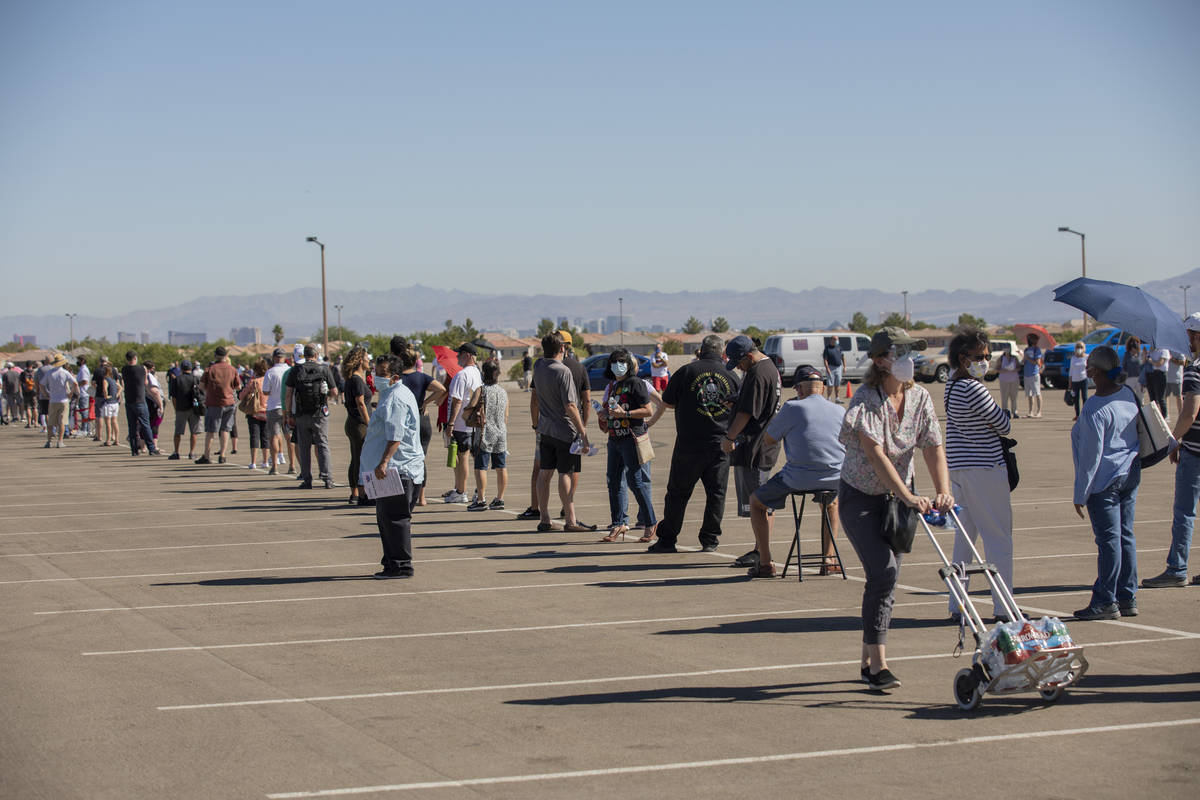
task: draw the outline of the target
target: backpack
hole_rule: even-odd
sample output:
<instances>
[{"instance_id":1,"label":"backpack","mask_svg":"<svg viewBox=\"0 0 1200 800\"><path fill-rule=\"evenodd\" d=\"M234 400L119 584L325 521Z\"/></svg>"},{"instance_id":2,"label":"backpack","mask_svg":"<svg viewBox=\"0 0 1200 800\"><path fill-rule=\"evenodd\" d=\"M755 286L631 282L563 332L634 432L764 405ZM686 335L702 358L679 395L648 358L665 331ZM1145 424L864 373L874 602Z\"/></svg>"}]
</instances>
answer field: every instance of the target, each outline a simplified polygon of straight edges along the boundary
<instances>
[{"instance_id":1,"label":"backpack","mask_svg":"<svg viewBox=\"0 0 1200 800\"><path fill-rule=\"evenodd\" d=\"M259 408L261 395L261 382L254 380L250 380L242 390L238 407L240 411L249 416L253 416L261 411Z\"/></svg>"},{"instance_id":2,"label":"backpack","mask_svg":"<svg viewBox=\"0 0 1200 800\"><path fill-rule=\"evenodd\" d=\"M33 374L30 370L25 370L22 374L21 378L23 391L27 393L35 391L35 382Z\"/></svg>"},{"instance_id":3,"label":"backpack","mask_svg":"<svg viewBox=\"0 0 1200 800\"><path fill-rule=\"evenodd\" d=\"M327 380L327 372L321 364L306 362L295 367L297 371L295 385L296 414L315 414L325 403L325 398L328 393Z\"/></svg>"},{"instance_id":4,"label":"backpack","mask_svg":"<svg viewBox=\"0 0 1200 800\"><path fill-rule=\"evenodd\" d=\"M485 396L483 392L483 387L480 386L478 398L476 402L465 407L462 412L462 418L465 425L472 428L482 429L485 425L486 417L486 409Z\"/></svg>"}]
</instances>

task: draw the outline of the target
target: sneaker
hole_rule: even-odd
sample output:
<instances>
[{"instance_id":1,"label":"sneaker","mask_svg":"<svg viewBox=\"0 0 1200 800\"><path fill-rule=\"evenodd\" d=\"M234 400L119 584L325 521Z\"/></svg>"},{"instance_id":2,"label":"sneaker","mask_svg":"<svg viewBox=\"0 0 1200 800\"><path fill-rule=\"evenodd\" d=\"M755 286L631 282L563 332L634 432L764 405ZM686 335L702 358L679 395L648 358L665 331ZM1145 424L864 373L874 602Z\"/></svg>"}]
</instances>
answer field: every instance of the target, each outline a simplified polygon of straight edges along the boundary
<instances>
[{"instance_id":1,"label":"sneaker","mask_svg":"<svg viewBox=\"0 0 1200 800\"><path fill-rule=\"evenodd\" d=\"M861 667L860 670L861 681L866 684L870 684L870 676L869 667Z\"/></svg>"},{"instance_id":2,"label":"sneaker","mask_svg":"<svg viewBox=\"0 0 1200 800\"><path fill-rule=\"evenodd\" d=\"M311 481L303 481L299 483L298 488L304 490L310 490L314 487Z\"/></svg>"},{"instance_id":3,"label":"sneaker","mask_svg":"<svg viewBox=\"0 0 1200 800\"><path fill-rule=\"evenodd\" d=\"M248 469L253 470L254 470L258 469L258 465L254 463L252 463L248 465Z\"/></svg>"},{"instance_id":4,"label":"sneaker","mask_svg":"<svg viewBox=\"0 0 1200 800\"><path fill-rule=\"evenodd\" d=\"M885 668L874 674L868 673L866 678L868 685L872 690L881 691L901 687L901 682L889 670Z\"/></svg>"},{"instance_id":5,"label":"sneaker","mask_svg":"<svg viewBox=\"0 0 1200 800\"><path fill-rule=\"evenodd\" d=\"M286 474L291 475L297 474L294 466L289 466L288 470L287 470Z\"/></svg>"},{"instance_id":6,"label":"sneaker","mask_svg":"<svg viewBox=\"0 0 1200 800\"><path fill-rule=\"evenodd\" d=\"M374 578L382 580L387 579L401 579L412 578L414 574L410 571L396 570L386 570L386 569L372 575Z\"/></svg>"},{"instance_id":7,"label":"sneaker","mask_svg":"<svg viewBox=\"0 0 1200 800\"><path fill-rule=\"evenodd\" d=\"M754 567L758 565L760 561L759 555L756 550L752 550L735 559L732 563L730 567L739 568L745 568Z\"/></svg>"},{"instance_id":8,"label":"sneaker","mask_svg":"<svg viewBox=\"0 0 1200 800\"><path fill-rule=\"evenodd\" d=\"M1156 588L1183 587L1187 582L1186 576L1176 576L1166 571L1161 574L1154 577L1144 579L1140 587L1149 589Z\"/></svg>"},{"instance_id":9,"label":"sneaker","mask_svg":"<svg viewBox=\"0 0 1200 800\"><path fill-rule=\"evenodd\" d=\"M468 511L483 511L488 509L488 504L480 500L476 499L469 504L467 508Z\"/></svg>"},{"instance_id":10,"label":"sneaker","mask_svg":"<svg viewBox=\"0 0 1200 800\"><path fill-rule=\"evenodd\" d=\"M1121 617L1133 617L1138 616L1139 613L1136 599L1120 602L1118 604L1119 613Z\"/></svg>"},{"instance_id":11,"label":"sneaker","mask_svg":"<svg viewBox=\"0 0 1200 800\"><path fill-rule=\"evenodd\" d=\"M527 520L540 519L540 512L534 507L530 506L515 517L520 520Z\"/></svg>"},{"instance_id":12,"label":"sneaker","mask_svg":"<svg viewBox=\"0 0 1200 800\"><path fill-rule=\"evenodd\" d=\"M468 499L466 494L451 490L450 494L446 495L444 502L448 504L458 504L467 503Z\"/></svg>"},{"instance_id":13,"label":"sneaker","mask_svg":"<svg viewBox=\"0 0 1200 800\"><path fill-rule=\"evenodd\" d=\"M287 463L286 456L279 452L276 457L276 464L281 465Z\"/></svg>"},{"instance_id":14,"label":"sneaker","mask_svg":"<svg viewBox=\"0 0 1200 800\"><path fill-rule=\"evenodd\" d=\"M201 456L194 461L195 464L206 465L212 463L210 459L206 456Z\"/></svg>"},{"instance_id":15,"label":"sneaker","mask_svg":"<svg viewBox=\"0 0 1200 800\"><path fill-rule=\"evenodd\" d=\"M646 552L651 553L677 553L678 551L674 542L664 542L661 538L648 547Z\"/></svg>"},{"instance_id":16,"label":"sneaker","mask_svg":"<svg viewBox=\"0 0 1200 800\"><path fill-rule=\"evenodd\" d=\"M168 456L167 460L181 460L180 454L177 452L169 456Z\"/></svg>"},{"instance_id":17,"label":"sneaker","mask_svg":"<svg viewBox=\"0 0 1200 800\"><path fill-rule=\"evenodd\" d=\"M323 483L324 488L328 490L336 488L336 483L331 479L325 479Z\"/></svg>"},{"instance_id":18,"label":"sneaker","mask_svg":"<svg viewBox=\"0 0 1200 800\"><path fill-rule=\"evenodd\" d=\"M717 551L718 545L714 543L704 544L700 547L700 552L708 553Z\"/></svg>"},{"instance_id":19,"label":"sneaker","mask_svg":"<svg viewBox=\"0 0 1200 800\"><path fill-rule=\"evenodd\" d=\"M44 445L44 449L50 449L52 446L50 441L46 441Z\"/></svg>"},{"instance_id":20,"label":"sneaker","mask_svg":"<svg viewBox=\"0 0 1200 800\"><path fill-rule=\"evenodd\" d=\"M277 475L278 473L276 466L272 463L268 472L268 475Z\"/></svg>"},{"instance_id":21,"label":"sneaker","mask_svg":"<svg viewBox=\"0 0 1200 800\"><path fill-rule=\"evenodd\" d=\"M441 494L442 499L444 500L448 497L456 493L452 487L451 489Z\"/></svg>"},{"instance_id":22,"label":"sneaker","mask_svg":"<svg viewBox=\"0 0 1200 800\"><path fill-rule=\"evenodd\" d=\"M236 455L238 451L237 450L236 448L232 448L230 452L231 455Z\"/></svg>"},{"instance_id":23,"label":"sneaker","mask_svg":"<svg viewBox=\"0 0 1200 800\"><path fill-rule=\"evenodd\" d=\"M505 508L504 501L500 498L496 498L488 504L489 509L496 510L501 510Z\"/></svg>"},{"instance_id":24,"label":"sneaker","mask_svg":"<svg viewBox=\"0 0 1200 800\"><path fill-rule=\"evenodd\" d=\"M1192 578L1189 585L1194 586L1200 586L1200 574L1198 574Z\"/></svg>"},{"instance_id":25,"label":"sneaker","mask_svg":"<svg viewBox=\"0 0 1200 800\"><path fill-rule=\"evenodd\" d=\"M1115 603L1104 605L1105 606L1095 607L1090 606L1075 612L1073 616L1076 620L1085 621L1114 620L1118 618L1119 614L1119 606Z\"/></svg>"},{"instance_id":26,"label":"sneaker","mask_svg":"<svg viewBox=\"0 0 1200 800\"><path fill-rule=\"evenodd\" d=\"M219 464L223 464L227 463L227 459L226 456L220 456L219 454L218 458L218 462Z\"/></svg>"}]
</instances>

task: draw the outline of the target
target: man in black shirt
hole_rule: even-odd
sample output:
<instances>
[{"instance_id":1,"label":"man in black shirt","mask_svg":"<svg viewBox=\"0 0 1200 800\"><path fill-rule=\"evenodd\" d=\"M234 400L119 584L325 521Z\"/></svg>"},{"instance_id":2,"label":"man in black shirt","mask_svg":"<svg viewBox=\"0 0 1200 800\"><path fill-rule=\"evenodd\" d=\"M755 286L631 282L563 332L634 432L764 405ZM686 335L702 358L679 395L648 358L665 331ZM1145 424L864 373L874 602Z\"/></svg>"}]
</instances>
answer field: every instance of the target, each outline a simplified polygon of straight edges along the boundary
<instances>
[{"instance_id":1,"label":"man in black shirt","mask_svg":"<svg viewBox=\"0 0 1200 800\"><path fill-rule=\"evenodd\" d=\"M822 355L827 377L826 382L826 398L838 402L838 389L842 380L844 358L836 337L826 337L826 344Z\"/></svg>"},{"instance_id":2,"label":"man in black shirt","mask_svg":"<svg viewBox=\"0 0 1200 800\"><path fill-rule=\"evenodd\" d=\"M767 424L779 408L781 395L781 377L773 361L758 350L747 336L741 335L730 340L725 351L729 367L740 369L745 375L734 409L735 414L721 446L724 452L731 455L730 463L735 469L735 484L738 500L738 516L750 517L750 497L759 486L769 478L780 451L780 443L768 444L763 437Z\"/></svg>"},{"instance_id":3,"label":"man in black shirt","mask_svg":"<svg viewBox=\"0 0 1200 800\"><path fill-rule=\"evenodd\" d=\"M199 422L200 418L196 410L197 406L203 408L203 401L197 402L198 381L192 372L192 363L185 358L174 375L168 379L168 392L173 402L175 412L174 435L174 452L167 460L180 460L179 449L184 429L188 428L190 433L189 448L189 459L193 459Z\"/></svg>"},{"instance_id":4,"label":"man in black shirt","mask_svg":"<svg viewBox=\"0 0 1200 800\"><path fill-rule=\"evenodd\" d=\"M522 359L523 382L521 386L526 392L530 391L530 385L532 376L533 360L528 349Z\"/></svg>"},{"instance_id":5,"label":"man in black shirt","mask_svg":"<svg viewBox=\"0 0 1200 800\"><path fill-rule=\"evenodd\" d=\"M149 420L149 412L146 399L147 387L147 373L145 368L137 363L138 359L136 351L131 350L126 352L126 363L120 371L123 379L127 421L129 428L129 439L132 455L138 456L140 448L139 439L144 442L150 455L160 455L154 443Z\"/></svg>"},{"instance_id":6,"label":"man in black shirt","mask_svg":"<svg viewBox=\"0 0 1200 800\"><path fill-rule=\"evenodd\" d=\"M667 485L663 515L656 529L658 540L648 548L648 552L661 553L675 552L687 505L698 480L704 485L706 500L699 536L702 549L707 552L715 550L720 536L728 477L728 459L721 446L730 422L738 392L738 379L721 360L722 341L719 336L710 335L703 340L697 359L681 367L672 374L663 392L663 403L675 411L676 437Z\"/></svg>"}]
</instances>

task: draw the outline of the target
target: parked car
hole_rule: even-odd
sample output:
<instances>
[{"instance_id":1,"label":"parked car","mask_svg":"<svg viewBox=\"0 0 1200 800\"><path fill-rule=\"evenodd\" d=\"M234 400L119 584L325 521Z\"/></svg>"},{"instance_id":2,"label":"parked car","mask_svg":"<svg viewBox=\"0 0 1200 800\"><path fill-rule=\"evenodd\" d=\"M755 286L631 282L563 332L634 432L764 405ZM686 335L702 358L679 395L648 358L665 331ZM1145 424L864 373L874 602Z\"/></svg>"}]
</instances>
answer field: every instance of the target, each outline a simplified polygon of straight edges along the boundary
<instances>
[{"instance_id":1,"label":"parked car","mask_svg":"<svg viewBox=\"0 0 1200 800\"><path fill-rule=\"evenodd\" d=\"M942 383L947 381L952 370L948 361L948 345L935 352L931 353L927 351L919 364L915 364L914 374L917 380L928 382L936 381Z\"/></svg>"},{"instance_id":2,"label":"parked car","mask_svg":"<svg viewBox=\"0 0 1200 800\"><path fill-rule=\"evenodd\" d=\"M603 376L609 357L609 353L601 353L586 358L582 363L588 374L590 390L595 391L603 391L609 380ZM638 364L637 375L647 380L650 380L650 373L651 359L645 356L635 354Z\"/></svg>"},{"instance_id":3,"label":"parked car","mask_svg":"<svg viewBox=\"0 0 1200 800\"><path fill-rule=\"evenodd\" d=\"M784 386L793 385L797 368L803 364L810 365L824 373L823 353L826 337L837 337L843 356L843 380L861 380L870 364L869 356L870 338L862 334L842 332L812 332L775 334L768 337L763 346L763 353L772 359L779 371Z\"/></svg>"},{"instance_id":4,"label":"parked car","mask_svg":"<svg viewBox=\"0 0 1200 800\"><path fill-rule=\"evenodd\" d=\"M1045 384L1054 388L1065 389L1069 384L1069 364L1074 352L1075 342L1061 344L1045 353L1043 380ZM1107 345L1115 349L1119 359L1124 359L1125 345L1129 338L1129 334L1119 329L1111 327L1105 327L1094 330L1082 339L1088 354L1097 346Z\"/></svg>"},{"instance_id":5,"label":"parked car","mask_svg":"<svg viewBox=\"0 0 1200 800\"><path fill-rule=\"evenodd\" d=\"M1000 358L1005 355L1013 355L1019 358L1021 354L1021 350L1018 346L1015 340L1007 339L990 340L990 350L992 354L992 359L989 364L988 372L985 375L985 380L989 381L993 381L997 379L999 371Z\"/></svg>"}]
</instances>

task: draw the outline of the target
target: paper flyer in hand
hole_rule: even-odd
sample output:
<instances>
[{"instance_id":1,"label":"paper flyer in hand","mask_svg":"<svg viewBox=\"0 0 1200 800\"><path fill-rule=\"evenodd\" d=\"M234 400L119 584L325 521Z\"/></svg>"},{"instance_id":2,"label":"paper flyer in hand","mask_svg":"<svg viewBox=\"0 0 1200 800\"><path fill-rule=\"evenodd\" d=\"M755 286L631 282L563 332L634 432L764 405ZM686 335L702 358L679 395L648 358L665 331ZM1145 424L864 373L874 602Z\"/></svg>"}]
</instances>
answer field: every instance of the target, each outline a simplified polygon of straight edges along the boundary
<instances>
[{"instance_id":1,"label":"paper flyer in hand","mask_svg":"<svg viewBox=\"0 0 1200 800\"><path fill-rule=\"evenodd\" d=\"M398 470L394 467L389 467L383 479L377 478L373 470L364 471L361 475L361 485L369 499L393 496L403 493L403 487Z\"/></svg>"}]
</instances>

